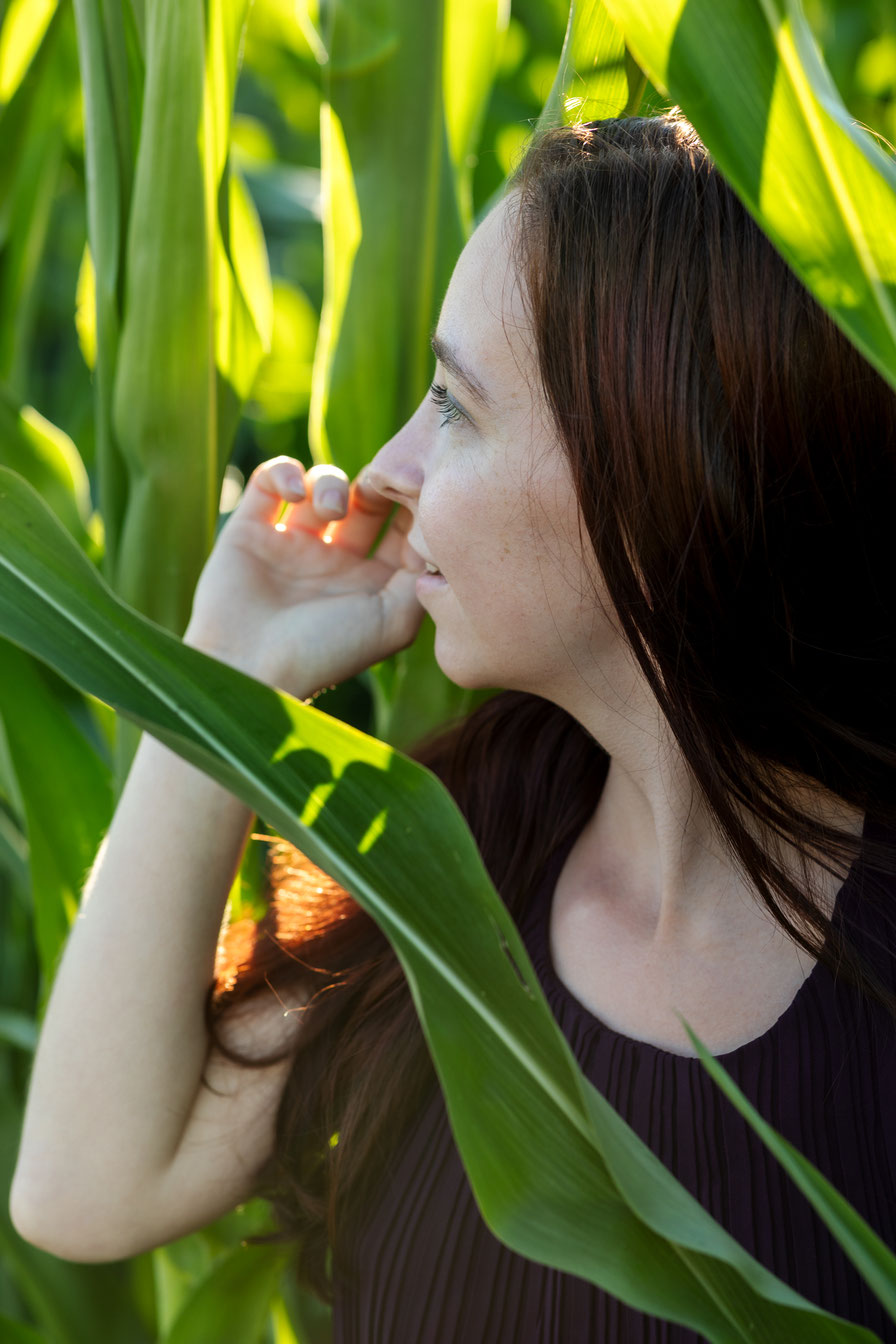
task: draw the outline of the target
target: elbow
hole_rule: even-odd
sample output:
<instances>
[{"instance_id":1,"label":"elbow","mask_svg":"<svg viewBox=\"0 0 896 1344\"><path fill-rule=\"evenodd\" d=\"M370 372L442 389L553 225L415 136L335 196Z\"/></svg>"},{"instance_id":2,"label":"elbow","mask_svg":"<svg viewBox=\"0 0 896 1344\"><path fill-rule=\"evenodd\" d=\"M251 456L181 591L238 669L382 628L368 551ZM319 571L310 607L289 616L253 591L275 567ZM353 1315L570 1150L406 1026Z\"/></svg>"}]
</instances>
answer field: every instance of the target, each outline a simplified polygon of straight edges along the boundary
<instances>
[{"instance_id":1,"label":"elbow","mask_svg":"<svg viewBox=\"0 0 896 1344\"><path fill-rule=\"evenodd\" d=\"M102 1263L123 1259L134 1253L119 1230L90 1216L89 1206L70 1207L70 1198L48 1189L44 1183L30 1179L19 1165L14 1176L9 1197L9 1216L15 1231L27 1243L60 1259L81 1263Z\"/></svg>"}]
</instances>

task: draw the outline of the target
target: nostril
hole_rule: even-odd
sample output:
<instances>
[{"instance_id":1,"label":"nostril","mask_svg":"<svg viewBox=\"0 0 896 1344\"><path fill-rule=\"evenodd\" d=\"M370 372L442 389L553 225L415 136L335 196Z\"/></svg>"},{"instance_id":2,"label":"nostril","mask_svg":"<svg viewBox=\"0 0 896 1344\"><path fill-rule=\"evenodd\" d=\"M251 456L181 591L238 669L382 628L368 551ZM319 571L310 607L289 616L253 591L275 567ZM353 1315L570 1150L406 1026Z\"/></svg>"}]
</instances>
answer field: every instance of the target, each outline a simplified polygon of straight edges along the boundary
<instances>
[{"instance_id":1,"label":"nostril","mask_svg":"<svg viewBox=\"0 0 896 1344\"><path fill-rule=\"evenodd\" d=\"M364 469L363 475L369 488L385 497L400 503L406 503L408 499L417 499L423 483L423 471L413 452L414 445L405 439L401 430L398 435L381 449Z\"/></svg>"}]
</instances>

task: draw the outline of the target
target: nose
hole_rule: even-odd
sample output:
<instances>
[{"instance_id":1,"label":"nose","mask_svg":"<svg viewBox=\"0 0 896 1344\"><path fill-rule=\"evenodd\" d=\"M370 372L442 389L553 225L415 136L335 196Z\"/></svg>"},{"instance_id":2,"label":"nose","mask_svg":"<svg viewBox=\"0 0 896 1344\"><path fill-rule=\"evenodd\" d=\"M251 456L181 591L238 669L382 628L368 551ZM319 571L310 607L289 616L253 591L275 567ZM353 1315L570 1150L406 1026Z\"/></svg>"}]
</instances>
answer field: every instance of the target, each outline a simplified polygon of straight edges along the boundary
<instances>
[{"instance_id":1,"label":"nose","mask_svg":"<svg viewBox=\"0 0 896 1344\"><path fill-rule=\"evenodd\" d=\"M365 477L372 487L386 497L410 508L419 495L424 480L423 461L423 437L418 419L419 411L380 449L365 470Z\"/></svg>"}]
</instances>

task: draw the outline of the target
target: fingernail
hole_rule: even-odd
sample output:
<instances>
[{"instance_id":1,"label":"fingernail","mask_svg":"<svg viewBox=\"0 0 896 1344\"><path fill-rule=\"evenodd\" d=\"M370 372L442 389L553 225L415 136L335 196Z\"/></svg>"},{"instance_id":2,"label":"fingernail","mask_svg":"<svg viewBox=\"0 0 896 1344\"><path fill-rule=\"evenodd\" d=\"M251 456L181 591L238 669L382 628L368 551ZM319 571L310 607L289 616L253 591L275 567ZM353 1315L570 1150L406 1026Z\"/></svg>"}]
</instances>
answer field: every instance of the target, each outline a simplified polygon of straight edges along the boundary
<instances>
[{"instance_id":1,"label":"fingernail","mask_svg":"<svg viewBox=\"0 0 896 1344\"><path fill-rule=\"evenodd\" d=\"M276 480L280 490L283 494L292 494L305 499L307 491L302 473L294 468L286 466L278 468Z\"/></svg>"},{"instance_id":2,"label":"fingernail","mask_svg":"<svg viewBox=\"0 0 896 1344\"><path fill-rule=\"evenodd\" d=\"M345 499L342 491L336 488L329 488L322 491L320 495L316 500L316 505L319 510L323 510L342 513L345 509Z\"/></svg>"}]
</instances>

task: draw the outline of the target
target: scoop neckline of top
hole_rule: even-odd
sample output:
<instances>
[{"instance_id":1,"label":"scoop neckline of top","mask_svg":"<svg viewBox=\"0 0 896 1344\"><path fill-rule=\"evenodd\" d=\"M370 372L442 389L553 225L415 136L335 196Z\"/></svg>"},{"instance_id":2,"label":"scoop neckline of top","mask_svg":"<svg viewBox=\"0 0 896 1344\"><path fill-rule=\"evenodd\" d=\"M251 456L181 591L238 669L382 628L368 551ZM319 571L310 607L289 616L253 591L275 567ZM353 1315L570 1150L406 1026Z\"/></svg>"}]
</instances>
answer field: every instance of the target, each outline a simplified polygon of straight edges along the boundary
<instances>
[{"instance_id":1,"label":"scoop neckline of top","mask_svg":"<svg viewBox=\"0 0 896 1344\"><path fill-rule=\"evenodd\" d=\"M578 837L579 831L555 849L546 862L544 888L548 899L541 901L538 916L539 940L542 952L543 983L545 988L578 1014L589 1028L629 1049L669 1058L682 1064L702 1066L699 1056L684 1054L626 1034L610 1026L588 1008L561 979L554 965L550 934L550 923L555 890L563 865ZM774 1034L778 1033L795 1013L810 987L827 969L822 961L816 961L809 974L798 987L794 996L775 1021L763 1032L729 1051L712 1056L722 1063L762 1048ZM842 921L844 897L853 886L862 863L862 854L860 850L836 894L831 916L832 924L837 925ZM863 844L875 830L877 824L867 812L864 818L861 840Z\"/></svg>"}]
</instances>

